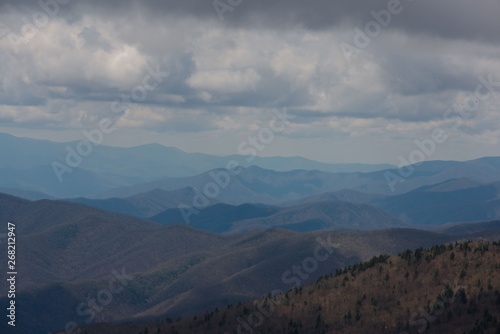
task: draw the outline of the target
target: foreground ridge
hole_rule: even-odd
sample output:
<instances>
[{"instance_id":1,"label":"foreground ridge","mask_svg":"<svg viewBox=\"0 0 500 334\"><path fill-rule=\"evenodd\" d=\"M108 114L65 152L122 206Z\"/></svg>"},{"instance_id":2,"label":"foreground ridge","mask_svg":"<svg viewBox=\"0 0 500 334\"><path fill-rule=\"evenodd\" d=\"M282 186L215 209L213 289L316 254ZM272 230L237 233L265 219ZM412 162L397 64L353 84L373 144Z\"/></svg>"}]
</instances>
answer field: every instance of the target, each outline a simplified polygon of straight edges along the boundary
<instances>
[{"instance_id":1,"label":"foreground ridge","mask_svg":"<svg viewBox=\"0 0 500 334\"><path fill-rule=\"evenodd\" d=\"M216 333L226 334L241 333L435 333L500 333L500 243L463 241L451 244L439 245L426 249L407 250L396 256L382 255L374 257L368 261L338 269L335 274L321 277L315 284L295 288L286 292L274 292L255 301L229 305L223 310L217 309L192 318L162 319L124 324L102 324L85 327L83 331L89 334L110 333L136 334L143 333Z\"/></svg>"}]
</instances>

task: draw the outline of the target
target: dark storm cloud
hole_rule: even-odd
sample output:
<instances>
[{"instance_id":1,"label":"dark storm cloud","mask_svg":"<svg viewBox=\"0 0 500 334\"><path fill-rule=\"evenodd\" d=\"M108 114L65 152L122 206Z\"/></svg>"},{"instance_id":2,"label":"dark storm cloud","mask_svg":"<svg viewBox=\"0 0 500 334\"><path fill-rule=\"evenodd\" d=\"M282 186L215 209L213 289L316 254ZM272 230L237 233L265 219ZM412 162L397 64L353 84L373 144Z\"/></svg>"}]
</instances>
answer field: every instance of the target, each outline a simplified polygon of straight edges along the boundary
<instances>
[{"instance_id":1,"label":"dark storm cloud","mask_svg":"<svg viewBox=\"0 0 500 334\"><path fill-rule=\"evenodd\" d=\"M277 28L287 28L299 26L314 30L328 29L343 23L351 24L361 27L372 18L370 12L386 9L390 0L333 1L327 0L277 0L273 1L255 0L242 0L240 4L224 14L224 24L244 26L249 28L257 24ZM467 0L401 0L402 12L391 20L390 28L396 28L412 33L420 33L447 38L486 40L493 42L500 42L500 21L498 17L500 13L500 1L492 0L471 1ZM67 15L78 7L77 13L81 14L80 9L105 15L123 15L129 12L143 12L147 15L155 16L176 15L189 15L203 18L218 19L212 0L172 0L168 1L156 0L143 1L123 0L100 1L96 0L80 1L73 1L61 8ZM40 7L36 1L28 0L13 1L9 0L0 0L0 6L9 5L15 7ZM228 0L219 0L224 4Z\"/></svg>"},{"instance_id":2,"label":"dark storm cloud","mask_svg":"<svg viewBox=\"0 0 500 334\"><path fill-rule=\"evenodd\" d=\"M407 96L436 93L452 90L463 91L473 91L477 85L477 80L470 71L454 71L448 65L444 59L420 57L416 55L404 55L393 53L387 53L385 58L379 61L384 71L383 79L391 92Z\"/></svg>"}]
</instances>

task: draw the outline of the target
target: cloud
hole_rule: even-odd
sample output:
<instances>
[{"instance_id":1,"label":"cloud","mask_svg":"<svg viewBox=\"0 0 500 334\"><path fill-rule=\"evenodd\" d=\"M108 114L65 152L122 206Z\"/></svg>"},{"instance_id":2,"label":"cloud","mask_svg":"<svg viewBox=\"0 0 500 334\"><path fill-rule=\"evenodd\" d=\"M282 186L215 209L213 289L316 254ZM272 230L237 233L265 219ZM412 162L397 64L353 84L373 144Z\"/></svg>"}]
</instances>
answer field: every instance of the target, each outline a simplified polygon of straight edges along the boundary
<instances>
[{"instance_id":1,"label":"cloud","mask_svg":"<svg viewBox=\"0 0 500 334\"><path fill-rule=\"evenodd\" d=\"M242 92L255 89L261 78L256 71L250 68L245 70L215 70L201 71L194 74L187 80L189 86L195 89L205 90L210 92L229 93Z\"/></svg>"},{"instance_id":2,"label":"cloud","mask_svg":"<svg viewBox=\"0 0 500 334\"><path fill-rule=\"evenodd\" d=\"M226 13L224 23L231 26L253 28L257 22L261 27L282 28L287 29L300 26L310 30L329 30L345 24L361 26L373 18L369 12L387 9L389 0L366 0L338 2L334 4L327 0L313 0L305 2L298 0L276 0L271 2L262 0L244 0L231 11ZM409 0L399 0L404 11L391 21L390 27L413 34L426 34L443 38L485 40L492 42L499 42L500 23L497 17L500 10L500 3L495 0L484 0L473 2L466 0L444 0L440 1L426 0L415 1ZM107 17L119 17L133 13L138 13L143 16L160 18L180 16L187 16L207 20L219 20L212 1L198 0L148 0L144 1L130 0L113 0L107 1L87 0L85 1L71 1L65 5L60 5L60 15L73 20L85 13ZM13 8L21 9L31 15L42 9L38 3L28 0L19 0L15 2L2 0L0 6L4 11ZM56 0L45 0L44 3L52 3Z\"/></svg>"},{"instance_id":3,"label":"cloud","mask_svg":"<svg viewBox=\"0 0 500 334\"><path fill-rule=\"evenodd\" d=\"M330 30L346 23L360 26L373 19L369 12L387 9L389 0L368 0L333 2L326 0L313 0L305 2L300 0L276 0L271 2L262 0L243 0L231 11L226 13L224 23L230 26L249 28L255 27L256 22L260 26L282 29L300 26L310 30ZM500 3L495 0L484 0L473 2L466 0L444 0L440 1L428 0L413 1L409 0L392 0L400 3L404 11L390 23L392 28L415 34L426 34L443 38L485 40L492 42L499 42L500 23L497 17L500 10ZM163 18L166 16L187 16L215 21L218 17L212 1L198 0L150 0L146 1L128 0L112 0L108 1L88 0L86 1L74 1L68 5L62 6L62 12L83 12L100 13L105 16L113 15L119 16L133 12L139 12L143 15ZM17 6L37 7L31 0L16 1ZM12 3L9 1L0 1L5 4Z\"/></svg>"},{"instance_id":4,"label":"cloud","mask_svg":"<svg viewBox=\"0 0 500 334\"><path fill-rule=\"evenodd\" d=\"M195 133L224 136L228 131L248 135L266 119L272 109L285 107L297 117L282 137L290 140L296 138L405 138L410 141L444 122L442 114L475 92L480 76L492 75L500 82L500 22L496 17L500 9L499 1L483 0L473 3L465 0L419 1L401 0L401 14L392 15L391 22L348 62L340 46L343 42L355 45L355 27L364 30L366 22L374 20L371 11L379 12L387 8L389 1L347 1L333 4L329 1L243 1L220 22L211 1L73 1L66 5L60 5L56 14L23 43L13 46L12 34L22 35L26 20L33 22L33 15L44 10L37 2L23 0L12 3L0 0L0 74L0 124L4 126L57 129L93 127L104 117L113 118L121 129L142 129L159 133ZM498 124L498 100L484 101L459 131L464 135L486 143L494 143L499 134L492 124ZM137 103L124 114L113 114L112 103L131 96L131 90L143 84L149 67L157 67L170 74L142 102Z\"/></svg>"}]
</instances>

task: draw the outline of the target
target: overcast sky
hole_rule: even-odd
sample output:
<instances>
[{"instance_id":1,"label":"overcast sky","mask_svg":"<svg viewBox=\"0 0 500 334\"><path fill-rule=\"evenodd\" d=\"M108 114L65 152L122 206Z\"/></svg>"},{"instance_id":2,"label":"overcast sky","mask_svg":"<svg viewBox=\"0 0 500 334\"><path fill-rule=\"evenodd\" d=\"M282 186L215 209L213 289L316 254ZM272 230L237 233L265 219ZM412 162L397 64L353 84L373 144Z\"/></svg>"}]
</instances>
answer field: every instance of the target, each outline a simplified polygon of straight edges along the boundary
<instances>
[{"instance_id":1,"label":"overcast sky","mask_svg":"<svg viewBox=\"0 0 500 334\"><path fill-rule=\"evenodd\" d=\"M220 0L214 4L211 0L143 1L120 0L104 1L48 0L44 6L34 0L0 1L0 131L22 136L62 141L83 139L82 130L98 128L101 119L112 119L117 130L105 136L105 145L128 146L155 142L189 151L223 154L237 153L238 144L269 125L274 109L287 109L293 119L259 154L286 156L299 155L326 162L348 162L397 163L399 156L408 157L417 147L414 141L429 139L437 128L443 129L449 138L443 143L438 143L436 152L427 156L428 160L445 159L463 160L490 155L500 155L500 0L402 0L399 5L392 0L331 1L267 0ZM129 95L132 102L138 102L126 108L122 97ZM156 71L161 82L157 88L150 71ZM487 88L479 84L489 81L495 83ZM372 12L380 14L378 24Z\"/></svg>"}]
</instances>

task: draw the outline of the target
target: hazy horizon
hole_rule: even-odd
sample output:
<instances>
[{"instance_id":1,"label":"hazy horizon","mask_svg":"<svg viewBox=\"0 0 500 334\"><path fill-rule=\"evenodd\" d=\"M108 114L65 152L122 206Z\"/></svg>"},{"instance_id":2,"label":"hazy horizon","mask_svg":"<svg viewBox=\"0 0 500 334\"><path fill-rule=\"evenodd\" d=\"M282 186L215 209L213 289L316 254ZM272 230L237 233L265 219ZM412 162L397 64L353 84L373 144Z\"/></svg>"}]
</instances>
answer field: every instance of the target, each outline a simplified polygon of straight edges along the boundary
<instances>
[{"instance_id":1,"label":"hazy horizon","mask_svg":"<svg viewBox=\"0 0 500 334\"><path fill-rule=\"evenodd\" d=\"M233 155L243 155L245 154L240 154L236 151L228 153L214 153L199 151L187 151L175 146L154 142L146 142L138 144L118 145L121 143L114 143L98 145L101 146L116 148L132 148L147 145L160 145L165 147L178 149L186 153L198 153L216 156L217 157L225 157ZM385 164L399 167L398 161L390 162L350 161L341 162L333 160L329 161L325 159L322 160L318 159L306 158L308 157L296 154L294 155L257 155L258 157L269 158L303 158L322 163L333 164L364 164L383 165ZM82 140L86 140L84 136L68 140L60 138L59 140L47 138L43 138L25 135L17 135L6 132L0 132L0 134L6 134L21 138L31 139L35 140L48 141L56 143L74 143ZM452 161L463 162L475 160L483 158L498 157L497 155L479 155L469 158L465 158L461 160L451 159L427 159L424 161Z\"/></svg>"}]
</instances>

